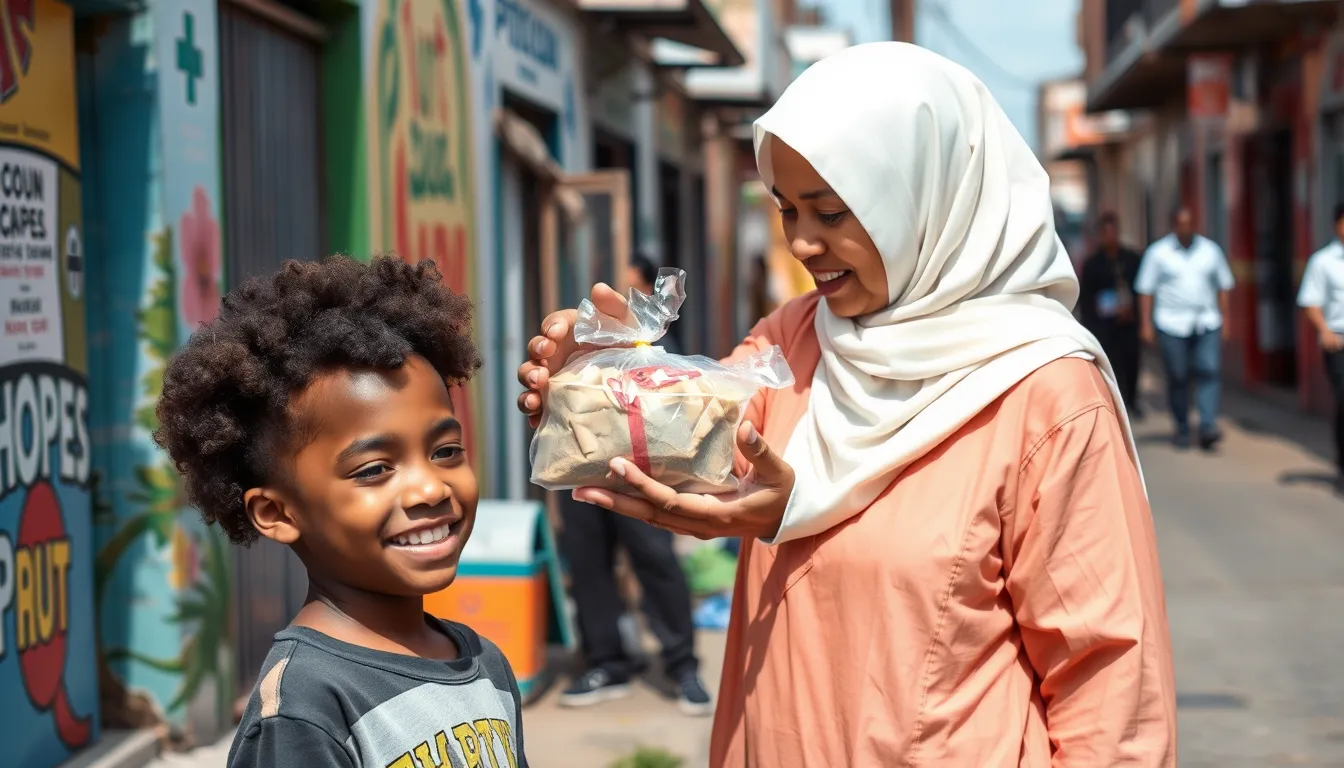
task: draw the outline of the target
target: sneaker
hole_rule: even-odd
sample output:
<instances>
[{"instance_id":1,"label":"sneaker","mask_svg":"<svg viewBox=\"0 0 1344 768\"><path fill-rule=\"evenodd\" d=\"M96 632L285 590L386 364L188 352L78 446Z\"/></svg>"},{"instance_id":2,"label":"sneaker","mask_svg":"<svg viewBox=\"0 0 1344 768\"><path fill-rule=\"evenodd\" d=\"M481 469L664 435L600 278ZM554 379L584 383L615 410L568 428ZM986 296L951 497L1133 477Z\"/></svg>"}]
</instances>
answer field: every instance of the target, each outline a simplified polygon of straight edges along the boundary
<instances>
[{"instance_id":1,"label":"sneaker","mask_svg":"<svg viewBox=\"0 0 1344 768\"><path fill-rule=\"evenodd\" d=\"M697 673L688 673L680 678L677 683L679 709L688 716L707 716L712 714L714 710L713 702Z\"/></svg>"},{"instance_id":2,"label":"sneaker","mask_svg":"<svg viewBox=\"0 0 1344 768\"><path fill-rule=\"evenodd\" d=\"M1188 434L1178 433L1172 437L1172 445L1178 450L1184 450L1190 448L1190 438Z\"/></svg>"},{"instance_id":3,"label":"sneaker","mask_svg":"<svg viewBox=\"0 0 1344 768\"><path fill-rule=\"evenodd\" d=\"M1215 430L1200 435L1200 448L1205 451L1210 451L1214 450L1223 437L1221 431Z\"/></svg>"},{"instance_id":4,"label":"sneaker","mask_svg":"<svg viewBox=\"0 0 1344 768\"><path fill-rule=\"evenodd\" d=\"M630 679L615 677L608 670L599 667L591 670L576 679L570 687L560 694L558 704L564 707L584 707L624 698L631 694Z\"/></svg>"}]
</instances>

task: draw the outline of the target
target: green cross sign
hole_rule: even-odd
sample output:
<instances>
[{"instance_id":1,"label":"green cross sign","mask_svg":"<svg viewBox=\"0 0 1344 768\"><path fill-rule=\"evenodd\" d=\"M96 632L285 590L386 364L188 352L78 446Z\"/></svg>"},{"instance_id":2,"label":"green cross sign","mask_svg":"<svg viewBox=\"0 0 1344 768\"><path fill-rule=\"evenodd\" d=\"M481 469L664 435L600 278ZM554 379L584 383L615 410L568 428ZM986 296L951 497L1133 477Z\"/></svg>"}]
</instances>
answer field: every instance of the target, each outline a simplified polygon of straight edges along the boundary
<instances>
[{"instance_id":1,"label":"green cross sign","mask_svg":"<svg viewBox=\"0 0 1344 768\"><path fill-rule=\"evenodd\" d=\"M194 34L194 16L189 12L183 12L183 36L177 40L176 55L176 63L178 70L186 74L186 99L188 104L195 105L196 101L196 82L203 74L202 50L195 45Z\"/></svg>"}]
</instances>

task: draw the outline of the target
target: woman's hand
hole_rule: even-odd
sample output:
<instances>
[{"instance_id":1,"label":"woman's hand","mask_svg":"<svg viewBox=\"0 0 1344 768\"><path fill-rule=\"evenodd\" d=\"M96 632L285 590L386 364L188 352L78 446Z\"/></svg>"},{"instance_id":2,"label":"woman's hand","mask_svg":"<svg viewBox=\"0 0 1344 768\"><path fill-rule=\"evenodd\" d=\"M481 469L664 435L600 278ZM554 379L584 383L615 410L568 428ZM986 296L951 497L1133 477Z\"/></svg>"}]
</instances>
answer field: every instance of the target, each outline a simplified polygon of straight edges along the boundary
<instances>
[{"instance_id":1,"label":"woman's hand","mask_svg":"<svg viewBox=\"0 0 1344 768\"><path fill-rule=\"evenodd\" d=\"M530 424L534 429L539 425L544 403L543 396L551 375L560 370L573 355L586 349L574 340L573 331L577 316L577 310L569 309L556 312L546 317L541 324L542 334L531 339L527 347L529 360L518 368L518 380L526 389L517 402L519 410L528 415ZM620 319L626 318L629 311L627 300L608 285L600 283L593 287L589 298L599 312Z\"/></svg>"},{"instance_id":2,"label":"woman's hand","mask_svg":"<svg viewBox=\"0 0 1344 768\"><path fill-rule=\"evenodd\" d=\"M612 461L611 470L642 494L643 498L623 494L608 489L588 487L575 490L574 498L679 534L705 539L724 537L773 538L779 530L795 480L794 470L768 447L754 426L748 422L739 427L737 438L739 448L754 467L752 482L731 493L721 495L680 493L648 477L629 461L618 459Z\"/></svg>"}]
</instances>

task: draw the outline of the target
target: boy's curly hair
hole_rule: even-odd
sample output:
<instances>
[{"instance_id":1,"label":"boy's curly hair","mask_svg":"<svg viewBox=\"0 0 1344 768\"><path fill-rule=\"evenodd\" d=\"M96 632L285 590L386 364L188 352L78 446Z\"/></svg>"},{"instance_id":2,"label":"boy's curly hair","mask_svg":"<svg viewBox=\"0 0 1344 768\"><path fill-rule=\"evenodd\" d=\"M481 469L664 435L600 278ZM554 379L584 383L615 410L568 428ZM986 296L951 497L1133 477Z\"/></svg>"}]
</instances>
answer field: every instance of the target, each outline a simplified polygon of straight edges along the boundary
<instances>
[{"instance_id":1,"label":"boy's curly hair","mask_svg":"<svg viewBox=\"0 0 1344 768\"><path fill-rule=\"evenodd\" d=\"M244 511L244 491L268 483L280 450L292 447L289 402L320 373L345 368L398 369L412 354L424 357L450 386L465 382L482 363L471 337L471 302L444 285L436 267L429 260L413 266L393 256L380 256L366 264L341 256L320 263L288 261L278 273L266 279L251 278L224 297L219 317L196 331L168 365L157 410L160 427L153 436L185 478L187 497L207 523L218 523L233 543L249 545L258 535Z\"/></svg>"}]
</instances>

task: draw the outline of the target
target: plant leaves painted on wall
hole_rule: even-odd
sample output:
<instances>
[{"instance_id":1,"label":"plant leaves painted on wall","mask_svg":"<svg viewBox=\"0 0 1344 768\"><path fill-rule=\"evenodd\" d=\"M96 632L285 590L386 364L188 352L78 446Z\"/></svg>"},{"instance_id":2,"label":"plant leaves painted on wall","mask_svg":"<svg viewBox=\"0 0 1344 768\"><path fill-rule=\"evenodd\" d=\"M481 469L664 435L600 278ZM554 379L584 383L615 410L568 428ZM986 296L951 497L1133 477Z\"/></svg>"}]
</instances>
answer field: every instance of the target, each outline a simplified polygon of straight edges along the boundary
<instances>
[{"instance_id":1,"label":"plant leaves painted on wall","mask_svg":"<svg viewBox=\"0 0 1344 768\"><path fill-rule=\"evenodd\" d=\"M167 360L175 350L174 342L176 334L175 323L175 314L172 307L152 305L141 311L140 316L141 333L146 342L149 353L157 362Z\"/></svg>"},{"instance_id":2,"label":"plant leaves painted on wall","mask_svg":"<svg viewBox=\"0 0 1344 768\"><path fill-rule=\"evenodd\" d=\"M178 690L166 709L174 712L195 698L206 680L214 680L219 718L228 716L234 684L224 650L230 640L231 597L228 553L217 531L205 531L206 545L200 575L192 586L178 594L174 613L167 620L191 632L176 659L155 659L128 649L107 650L106 659L127 659L167 673L181 675ZM124 521L95 557L95 605L100 605L118 561L146 534L151 535L159 549L168 545L182 515L189 514L180 476L165 456L154 462L134 468L137 489L127 494L127 500L137 507L137 513ZM147 357L154 363L142 376L140 383L145 402L134 413L135 425L153 434L160 424L154 411L162 392L164 371L167 361L179 346L177 284L171 228L166 228L154 238L152 260L156 275L148 290L147 301L138 313L138 333Z\"/></svg>"},{"instance_id":3,"label":"plant leaves painted on wall","mask_svg":"<svg viewBox=\"0 0 1344 768\"><path fill-rule=\"evenodd\" d=\"M152 435L158 430L160 423L157 416L155 403L151 403L142 406L135 411L135 425Z\"/></svg>"},{"instance_id":4,"label":"plant leaves painted on wall","mask_svg":"<svg viewBox=\"0 0 1344 768\"><path fill-rule=\"evenodd\" d=\"M150 285L148 302L139 312L139 336L144 341L151 359L161 362L166 361L176 350L178 343L176 302L175 298L176 272L173 261L173 235L170 227L165 227L161 233L155 237L153 260L158 275Z\"/></svg>"}]
</instances>

